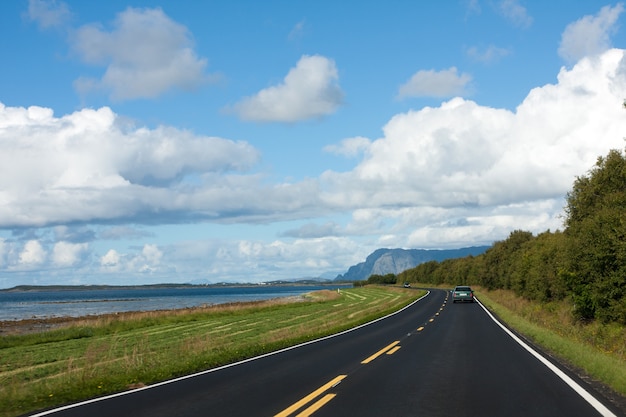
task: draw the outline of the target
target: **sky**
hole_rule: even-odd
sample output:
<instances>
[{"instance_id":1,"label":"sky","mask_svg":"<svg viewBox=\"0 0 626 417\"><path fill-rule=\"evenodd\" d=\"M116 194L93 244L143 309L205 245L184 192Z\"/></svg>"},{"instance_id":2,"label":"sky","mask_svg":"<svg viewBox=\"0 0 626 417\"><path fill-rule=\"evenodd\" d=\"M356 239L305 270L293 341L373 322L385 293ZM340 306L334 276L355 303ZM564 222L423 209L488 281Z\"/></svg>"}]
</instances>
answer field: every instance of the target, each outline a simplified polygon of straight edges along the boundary
<instances>
[{"instance_id":1,"label":"sky","mask_svg":"<svg viewBox=\"0 0 626 417\"><path fill-rule=\"evenodd\" d=\"M626 78L624 3L600 1L532 0L361 1L357 2L317 1L149 1L9 0L0 5L0 289L18 285L258 282L309 277L335 278L379 248L446 249L493 244L518 229L538 234L563 229L565 198L576 180L612 149L624 150Z\"/></svg>"}]
</instances>

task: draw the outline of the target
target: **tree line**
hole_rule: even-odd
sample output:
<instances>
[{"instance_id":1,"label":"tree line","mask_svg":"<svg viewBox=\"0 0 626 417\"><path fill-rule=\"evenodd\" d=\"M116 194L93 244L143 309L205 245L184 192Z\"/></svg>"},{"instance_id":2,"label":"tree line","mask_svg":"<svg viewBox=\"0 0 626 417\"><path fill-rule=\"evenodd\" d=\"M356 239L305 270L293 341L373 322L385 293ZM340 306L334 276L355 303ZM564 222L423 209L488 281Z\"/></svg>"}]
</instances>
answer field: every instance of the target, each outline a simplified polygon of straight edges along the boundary
<instances>
[{"instance_id":1,"label":"tree line","mask_svg":"<svg viewBox=\"0 0 626 417\"><path fill-rule=\"evenodd\" d=\"M543 302L559 300L571 300L575 307L574 313L579 319L626 324L626 154L617 150L611 150L607 156L599 157L594 167L587 174L577 178L566 199L564 231L548 231L535 235L528 231L514 230L506 240L496 242L484 254L462 258L427 262L399 274L395 282L413 282L456 285L479 285L491 290L506 289L528 299ZM391 277L377 277L373 280L389 282Z\"/></svg>"}]
</instances>

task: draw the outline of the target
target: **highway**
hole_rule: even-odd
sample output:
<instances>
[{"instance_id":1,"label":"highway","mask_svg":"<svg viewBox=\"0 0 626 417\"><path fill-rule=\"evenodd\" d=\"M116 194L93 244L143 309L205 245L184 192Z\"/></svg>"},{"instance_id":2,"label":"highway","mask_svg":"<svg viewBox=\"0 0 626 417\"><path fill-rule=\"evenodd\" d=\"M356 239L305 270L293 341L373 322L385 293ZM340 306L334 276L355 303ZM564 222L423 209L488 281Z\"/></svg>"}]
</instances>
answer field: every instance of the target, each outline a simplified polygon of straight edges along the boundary
<instances>
[{"instance_id":1,"label":"highway","mask_svg":"<svg viewBox=\"0 0 626 417\"><path fill-rule=\"evenodd\" d=\"M35 416L73 417L126 416L138 417L211 416L378 416L568 416L625 416L582 380L548 362L543 363L521 345L495 321L479 303L453 304L444 290L432 290L427 296L397 314L339 335L237 364L125 393L41 413Z\"/></svg>"}]
</instances>

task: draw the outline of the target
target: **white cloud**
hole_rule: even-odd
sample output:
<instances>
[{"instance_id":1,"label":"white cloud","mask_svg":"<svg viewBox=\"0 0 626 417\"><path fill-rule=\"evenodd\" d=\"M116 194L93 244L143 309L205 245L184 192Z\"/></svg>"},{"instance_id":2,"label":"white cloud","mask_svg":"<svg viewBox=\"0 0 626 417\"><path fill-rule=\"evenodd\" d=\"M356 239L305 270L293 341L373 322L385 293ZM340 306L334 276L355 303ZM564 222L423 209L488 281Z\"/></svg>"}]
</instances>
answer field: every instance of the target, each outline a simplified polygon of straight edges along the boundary
<instances>
[{"instance_id":1,"label":"white cloud","mask_svg":"<svg viewBox=\"0 0 626 417\"><path fill-rule=\"evenodd\" d=\"M23 249L19 255L19 267L28 269L29 268L36 267L44 263L45 259L46 261L47 254L40 242L36 240L30 240L25 244Z\"/></svg>"},{"instance_id":2,"label":"white cloud","mask_svg":"<svg viewBox=\"0 0 626 417\"><path fill-rule=\"evenodd\" d=\"M373 141L360 137L347 139L325 150L349 156L363 155L361 162L350 172L326 172L318 178L294 183L265 184L261 174L242 174L258 161L258 152L248 144L194 134L169 127L121 129L116 122L117 117L110 109L84 110L58 118L48 109L33 107L26 109L0 106L0 223L4 228L83 222L105 222L153 224L190 221L269 222L309 218L334 212L347 213L363 209L401 210L440 207L450 211L447 218L470 218L474 209L563 198L575 179L593 166L597 157L622 146L626 122L621 105L626 89L622 50L612 50L598 57L583 60L570 70L562 69L557 83L533 89L514 112L482 106L458 97L439 106L397 114L383 127L384 137ZM58 230L58 238L80 244L95 238L87 229Z\"/></svg>"},{"instance_id":3,"label":"white cloud","mask_svg":"<svg viewBox=\"0 0 626 417\"><path fill-rule=\"evenodd\" d=\"M56 266L65 267L71 267L78 263L82 260L82 256L88 249L88 244L84 243L72 243L64 241L60 241L55 244L52 253L52 261Z\"/></svg>"},{"instance_id":4,"label":"white cloud","mask_svg":"<svg viewBox=\"0 0 626 417\"><path fill-rule=\"evenodd\" d=\"M342 140L338 145L328 145L324 147L324 151L339 155L350 157L355 157L361 155L365 150L369 149L371 142L368 138L362 137L355 137Z\"/></svg>"},{"instance_id":5,"label":"white cloud","mask_svg":"<svg viewBox=\"0 0 626 417\"><path fill-rule=\"evenodd\" d=\"M281 84L264 89L255 95L244 99L227 110L233 111L244 120L266 122L294 122L333 114L343 102L343 93L338 84L338 72L334 61L320 55L308 56L304 55L298 62L295 68L291 69Z\"/></svg>"},{"instance_id":6,"label":"white cloud","mask_svg":"<svg viewBox=\"0 0 626 417\"><path fill-rule=\"evenodd\" d=\"M522 229L536 233L560 227L563 200L577 176L582 175L611 149L623 149L626 123L622 102L626 94L625 51L616 49L581 60L571 68L562 68L555 83L533 88L514 111L484 106L458 97L440 105L397 114L387 122L379 139L349 138L325 150L348 156L361 155L358 165L346 172L325 171L318 179L268 185L262 175L245 173L259 158L258 152L247 144L197 135L169 127L120 129L111 109L83 110L57 119L49 109L0 106L0 225L6 229L52 224L54 239L80 245L94 238L87 228L55 226L100 221L108 225L135 223L153 224L204 221L236 223L288 224L289 220L308 222L288 225L275 242L236 239L208 239L164 245L145 243L125 250L111 249L91 266L92 270L116 276L177 277L181 280L200 278L232 280L291 278L313 275L355 264L377 247L454 247L489 243L507 237L511 230ZM3 243L0 252L4 270L32 272L47 265L57 268L54 245L26 232ZM85 251L65 262L87 260ZM133 231L111 229L112 237Z\"/></svg>"},{"instance_id":7,"label":"white cloud","mask_svg":"<svg viewBox=\"0 0 626 417\"><path fill-rule=\"evenodd\" d=\"M611 48L610 36L616 29L617 21L624 9L623 3L619 3L613 7L609 6L604 7L594 16L588 15L568 25L562 34L561 41L558 51L559 55L569 63L573 63L585 57L602 53Z\"/></svg>"},{"instance_id":8,"label":"white cloud","mask_svg":"<svg viewBox=\"0 0 626 417\"><path fill-rule=\"evenodd\" d=\"M413 97L437 97L439 98L457 96L463 96L468 93L467 88L472 79L470 75L465 73L459 74L457 68L452 67L446 70L437 71L433 70L421 70L414 74L409 81L408 81L399 88L398 98Z\"/></svg>"},{"instance_id":9,"label":"white cloud","mask_svg":"<svg viewBox=\"0 0 626 417\"><path fill-rule=\"evenodd\" d=\"M229 180L227 174L251 168L258 160L258 152L248 144L215 137L198 136L190 132L169 127L122 129L117 122L117 117L108 107L96 110L86 109L58 118L53 115L52 110L38 107L22 108L4 106L0 103L0 182L0 226L43 226L47 224L132 217L144 211L155 213L164 210L170 214L193 207L205 210L216 210L212 205L215 200L219 201L220 194L211 195L210 187L222 188L224 180L234 184L236 179ZM198 192L197 187L205 182L204 189ZM214 182L215 175L226 176Z\"/></svg>"},{"instance_id":10,"label":"white cloud","mask_svg":"<svg viewBox=\"0 0 626 417\"><path fill-rule=\"evenodd\" d=\"M114 249L110 249L100 260L101 265L106 266L114 266L120 263L120 256L118 252Z\"/></svg>"},{"instance_id":11,"label":"white cloud","mask_svg":"<svg viewBox=\"0 0 626 417\"><path fill-rule=\"evenodd\" d=\"M527 28L531 26L533 22L533 18L529 15L525 7L522 6L519 2L519 0L502 0L498 5L498 11L510 22L514 25L521 28Z\"/></svg>"},{"instance_id":12,"label":"white cloud","mask_svg":"<svg viewBox=\"0 0 626 417\"><path fill-rule=\"evenodd\" d=\"M162 251L154 244L145 244L142 250L142 254L147 264L151 265L155 265L155 266L159 264L163 255Z\"/></svg>"},{"instance_id":13,"label":"white cloud","mask_svg":"<svg viewBox=\"0 0 626 417\"><path fill-rule=\"evenodd\" d=\"M29 0L28 4L27 17L36 22L41 29L57 28L65 26L71 17L71 13L66 3L61 1L51 0Z\"/></svg>"},{"instance_id":14,"label":"white cloud","mask_svg":"<svg viewBox=\"0 0 626 417\"><path fill-rule=\"evenodd\" d=\"M172 89L192 90L211 79L205 72L208 60L198 57L193 49L192 38L186 27L172 20L160 8L150 9L129 8L117 15L111 31L103 30L99 24L85 25L76 30L71 39L74 50L83 61L89 64L106 66L106 71L101 79L83 78L76 80L75 85L79 92L85 94L100 90L110 93L112 99L123 100L142 98L154 98Z\"/></svg>"},{"instance_id":15,"label":"white cloud","mask_svg":"<svg viewBox=\"0 0 626 417\"><path fill-rule=\"evenodd\" d=\"M626 130L626 119L621 103L626 94L626 79L622 70L624 50L611 50L598 57L584 59L570 70L562 69L558 77L558 82L533 89L514 112L481 106L474 102L456 98L436 108L427 108L395 115L384 128L384 137L372 142L361 163L352 171L343 173L327 172L322 176L327 204L377 212L367 223L373 234L394 227L415 230L411 243L427 236L431 242L465 242L468 236L487 241L506 237L504 230L518 228L540 231L558 226L564 197L577 177L592 167L598 156L604 155L611 149L623 149L623 135ZM451 229L449 221L456 218L473 218L472 224ZM495 227L494 218L503 219L507 225ZM414 217L415 213L428 210L427 218ZM433 238L431 233L439 233L441 238ZM449 233L455 233L459 238L452 238Z\"/></svg>"}]
</instances>

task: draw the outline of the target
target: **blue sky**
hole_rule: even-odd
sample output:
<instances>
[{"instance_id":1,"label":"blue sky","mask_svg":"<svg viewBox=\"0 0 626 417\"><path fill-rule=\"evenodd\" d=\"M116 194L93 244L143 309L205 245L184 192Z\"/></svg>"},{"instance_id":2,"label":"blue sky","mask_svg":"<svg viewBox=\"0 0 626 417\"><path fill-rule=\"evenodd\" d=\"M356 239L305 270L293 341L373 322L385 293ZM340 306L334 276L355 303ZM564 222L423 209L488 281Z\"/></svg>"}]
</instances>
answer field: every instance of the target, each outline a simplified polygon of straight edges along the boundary
<instances>
[{"instance_id":1,"label":"blue sky","mask_svg":"<svg viewBox=\"0 0 626 417\"><path fill-rule=\"evenodd\" d=\"M0 288L23 284L140 284L164 282L251 282L321 276L332 278L380 247L440 249L490 244L518 229L539 233L562 228L564 199L577 176L584 175L609 149L623 149L626 130L626 66L622 3L511 0L424 2L400 1L373 2L235 1L230 2L18 0L0 3L0 214Z\"/></svg>"}]
</instances>

